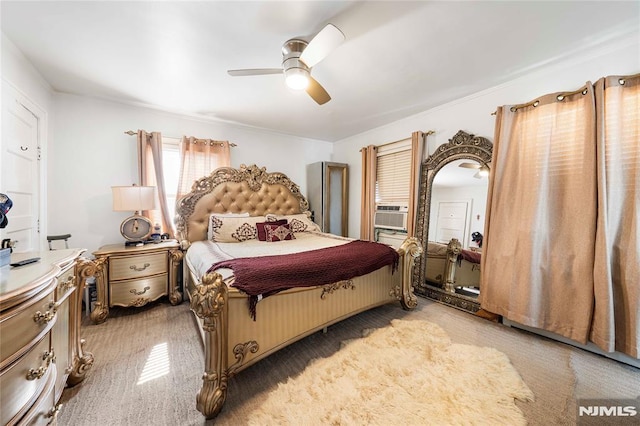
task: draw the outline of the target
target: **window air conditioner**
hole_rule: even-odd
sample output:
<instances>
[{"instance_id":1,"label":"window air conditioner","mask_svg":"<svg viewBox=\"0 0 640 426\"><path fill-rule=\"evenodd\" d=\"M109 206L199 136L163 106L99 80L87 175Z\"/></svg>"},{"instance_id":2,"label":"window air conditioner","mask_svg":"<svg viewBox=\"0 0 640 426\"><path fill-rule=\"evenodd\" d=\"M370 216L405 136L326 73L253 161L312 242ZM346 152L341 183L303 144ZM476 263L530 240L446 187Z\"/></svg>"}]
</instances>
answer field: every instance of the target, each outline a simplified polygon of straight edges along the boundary
<instances>
[{"instance_id":1,"label":"window air conditioner","mask_svg":"<svg viewBox=\"0 0 640 426\"><path fill-rule=\"evenodd\" d=\"M407 231L407 222L408 204L378 204L376 207L376 211L374 215L374 227L379 228Z\"/></svg>"}]
</instances>

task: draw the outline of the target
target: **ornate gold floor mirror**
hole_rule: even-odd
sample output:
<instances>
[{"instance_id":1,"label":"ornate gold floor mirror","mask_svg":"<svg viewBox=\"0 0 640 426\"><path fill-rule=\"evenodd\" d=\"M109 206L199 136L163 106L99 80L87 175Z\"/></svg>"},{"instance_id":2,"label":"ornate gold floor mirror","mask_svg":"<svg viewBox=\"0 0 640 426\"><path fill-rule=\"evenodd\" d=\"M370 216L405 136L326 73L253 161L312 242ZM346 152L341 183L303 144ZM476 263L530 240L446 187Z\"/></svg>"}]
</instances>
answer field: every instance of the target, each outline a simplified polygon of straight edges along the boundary
<instances>
[{"instance_id":1,"label":"ornate gold floor mirror","mask_svg":"<svg viewBox=\"0 0 640 426\"><path fill-rule=\"evenodd\" d=\"M412 282L416 294L474 313L480 310L478 295L481 290L479 279L479 265L477 265L477 286L466 286L463 278L455 274L459 264L458 256L463 248L481 252L476 242L472 241L472 234L484 232L484 220L488 182L492 156L492 144L488 139L470 134L460 130L446 143L439 146L421 165L420 178L420 190L415 232L416 237L423 248L423 255L414 267Z\"/></svg>"}]
</instances>

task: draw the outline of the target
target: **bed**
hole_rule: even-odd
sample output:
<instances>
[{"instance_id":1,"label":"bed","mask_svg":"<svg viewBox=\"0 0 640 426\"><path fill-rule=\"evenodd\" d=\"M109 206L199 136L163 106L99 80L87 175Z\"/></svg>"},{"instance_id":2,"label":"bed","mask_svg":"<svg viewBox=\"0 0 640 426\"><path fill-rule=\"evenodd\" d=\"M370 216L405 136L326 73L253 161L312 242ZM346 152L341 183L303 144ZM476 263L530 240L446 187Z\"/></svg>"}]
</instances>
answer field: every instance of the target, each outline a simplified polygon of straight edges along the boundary
<instances>
[{"instance_id":1,"label":"bed","mask_svg":"<svg viewBox=\"0 0 640 426\"><path fill-rule=\"evenodd\" d=\"M480 286L480 265L481 253L478 251L463 249L458 239L453 238L446 244L430 241L427 245L425 275L425 279L428 284L442 288L450 293L463 292L467 295L477 295L477 290Z\"/></svg>"},{"instance_id":2,"label":"bed","mask_svg":"<svg viewBox=\"0 0 640 426\"><path fill-rule=\"evenodd\" d=\"M176 220L177 236L185 253L183 277L184 290L197 321L204 345L205 361L202 385L196 397L196 408L207 418L214 418L223 407L230 377L272 353L304 337L353 315L386 303L397 302L405 309L413 309L418 304L411 285L411 275L416 260L423 252L416 239L408 238L398 250L370 241L365 248L394 253L397 264L397 272L390 263L362 275L325 284L308 286L306 279L300 281L296 287L255 295L248 289L244 291L247 279L239 265L251 263L269 263L286 255L295 258L309 256L309 251L295 254L288 246L298 244L301 248L309 241L321 241L320 246L344 248L353 243L365 243L325 234L315 230L310 220L309 205L298 186L282 173L268 173L265 168L242 165L239 169L221 168L194 183L191 191L176 203ZM274 231L274 226L265 226L262 220L287 220L291 228L298 227L291 240L276 242L256 241L255 237L244 240L244 231L233 231L242 242L226 243L228 232L222 230L228 224L261 223L269 232ZM335 277L333 264L323 264L314 275ZM268 252L278 255L264 262L265 246ZM209 242L215 234L216 244ZM253 232L253 226L245 228Z\"/></svg>"}]
</instances>

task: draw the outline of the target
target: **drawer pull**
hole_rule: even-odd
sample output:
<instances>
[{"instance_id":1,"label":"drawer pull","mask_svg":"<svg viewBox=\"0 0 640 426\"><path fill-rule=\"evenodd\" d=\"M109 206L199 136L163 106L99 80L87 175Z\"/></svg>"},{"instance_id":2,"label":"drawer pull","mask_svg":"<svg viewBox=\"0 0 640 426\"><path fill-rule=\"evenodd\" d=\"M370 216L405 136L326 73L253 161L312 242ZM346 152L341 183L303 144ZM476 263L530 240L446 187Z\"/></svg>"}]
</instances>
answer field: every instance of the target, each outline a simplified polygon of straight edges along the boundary
<instances>
[{"instance_id":1,"label":"drawer pull","mask_svg":"<svg viewBox=\"0 0 640 426\"><path fill-rule=\"evenodd\" d=\"M63 293L75 286L75 276L71 275L73 276L69 276L60 286L60 288Z\"/></svg>"},{"instance_id":2,"label":"drawer pull","mask_svg":"<svg viewBox=\"0 0 640 426\"><path fill-rule=\"evenodd\" d=\"M138 292L136 289L131 289L130 292L136 295L141 295L147 292L150 288L149 286L145 286L143 290Z\"/></svg>"},{"instance_id":3,"label":"drawer pull","mask_svg":"<svg viewBox=\"0 0 640 426\"><path fill-rule=\"evenodd\" d=\"M62 404L58 404L54 406L56 407L51 408L49 412L47 413L46 417L50 419L47 425L55 425L57 422L57 417L62 407Z\"/></svg>"},{"instance_id":4,"label":"drawer pull","mask_svg":"<svg viewBox=\"0 0 640 426\"><path fill-rule=\"evenodd\" d=\"M44 352L42 358L45 363L45 365L38 368L37 369L31 368L28 372L26 376L26 380L34 380L42 378L47 371L49 366L53 361L55 364L56 358L54 352L50 351L51 352Z\"/></svg>"},{"instance_id":5,"label":"drawer pull","mask_svg":"<svg viewBox=\"0 0 640 426\"><path fill-rule=\"evenodd\" d=\"M148 268L150 265L150 263L145 263L143 267L141 268L139 268L135 265L130 266L130 270L131 269L137 272L141 272Z\"/></svg>"},{"instance_id":6,"label":"drawer pull","mask_svg":"<svg viewBox=\"0 0 640 426\"><path fill-rule=\"evenodd\" d=\"M50 321L54 319L56 314L57 306L53 306L53 309L50 311L48 310L43 313L39 311L36 312L33 317L34 322L41 324L50 322Z\"/></svg>"}]
</instances>

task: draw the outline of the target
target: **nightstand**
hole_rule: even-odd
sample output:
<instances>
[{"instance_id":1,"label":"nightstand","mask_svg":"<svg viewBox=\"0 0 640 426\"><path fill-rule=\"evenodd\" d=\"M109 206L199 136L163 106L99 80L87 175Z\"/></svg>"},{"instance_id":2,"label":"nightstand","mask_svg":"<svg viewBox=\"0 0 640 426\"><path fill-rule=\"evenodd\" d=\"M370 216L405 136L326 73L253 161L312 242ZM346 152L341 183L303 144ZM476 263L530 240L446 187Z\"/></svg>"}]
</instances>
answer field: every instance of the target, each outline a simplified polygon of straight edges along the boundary
<instances>
[{"instance_id":1,"label":"nightstand","mask_svg":"<svg viewBox=\"0 0 640 426\"><path fill-rule=\"evenodd\" d=\"M107 245L94 252L96 268L95 278L96 282L97 298L94 309L91 314L91 320L95 323L100 323L105 321L109 313L109 308L114 306L133 307L140 307L167 295L171 304L175 305L182 302L182 296L178 284L178 278L183 256L179 243L175 240L169 240L164 242L147 244L139 247L121 244Z\"/></svg>"}]
</instances>

